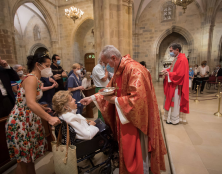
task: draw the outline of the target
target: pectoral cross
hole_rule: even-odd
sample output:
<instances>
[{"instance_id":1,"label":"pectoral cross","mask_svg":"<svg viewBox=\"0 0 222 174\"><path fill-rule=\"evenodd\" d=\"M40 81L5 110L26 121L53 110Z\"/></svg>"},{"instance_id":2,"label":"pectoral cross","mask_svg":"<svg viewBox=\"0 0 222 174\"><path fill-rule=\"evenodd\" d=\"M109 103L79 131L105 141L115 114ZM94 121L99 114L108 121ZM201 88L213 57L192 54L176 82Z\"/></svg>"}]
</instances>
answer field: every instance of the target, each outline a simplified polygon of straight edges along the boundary
<instances>
[{"instance_id":1,"label":"pectoral cross","mask_svg":"<svg viewBox=\"0 0 222 174\"><path fill-rule=\"evenodd\" d=\"M115 94L117 97L117 90L120 88L117 86L117 82L116 84L116 89Z\"/></svg>"}]
</instances>

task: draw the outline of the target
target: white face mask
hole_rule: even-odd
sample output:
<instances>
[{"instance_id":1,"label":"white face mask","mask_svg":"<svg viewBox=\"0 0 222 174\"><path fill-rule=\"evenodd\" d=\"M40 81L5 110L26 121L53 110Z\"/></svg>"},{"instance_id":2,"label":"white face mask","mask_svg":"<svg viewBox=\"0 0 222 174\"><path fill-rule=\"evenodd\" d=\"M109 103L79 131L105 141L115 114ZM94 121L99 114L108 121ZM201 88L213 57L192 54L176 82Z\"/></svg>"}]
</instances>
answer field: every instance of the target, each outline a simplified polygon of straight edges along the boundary
<instances>
[{"instance_id":1,"label":"white face mask","mask_svg":"<svg viewBox=\"0 0 222 174\"><path fill-rule=\"evenodd\" d=\"M76 73L80 75L81 74L81 70L77 70Z\"/></svg>"},{"instance_id":2,"label":"white face mask","mask_svg":"<svg viewBox=\"0 0 222 174\"><path fill-rule=\"evenodd\" d=\"M19 77L23 76L23 71L22 70L17 72L18 76L21 76Z\"/></svg>"},{"instance_id":3,"label":"white face mask","mask_svg":"<svg viewBox=\"0 0 222 174\"><path fill-rule=\"evenodd\" d=\"M49 78L50 77L53 75L51 68L45 68L45 67L40 64L43 68L44 67L44 69L39 71L41 71L41 77Z\"/></svg>"}]
</instances>

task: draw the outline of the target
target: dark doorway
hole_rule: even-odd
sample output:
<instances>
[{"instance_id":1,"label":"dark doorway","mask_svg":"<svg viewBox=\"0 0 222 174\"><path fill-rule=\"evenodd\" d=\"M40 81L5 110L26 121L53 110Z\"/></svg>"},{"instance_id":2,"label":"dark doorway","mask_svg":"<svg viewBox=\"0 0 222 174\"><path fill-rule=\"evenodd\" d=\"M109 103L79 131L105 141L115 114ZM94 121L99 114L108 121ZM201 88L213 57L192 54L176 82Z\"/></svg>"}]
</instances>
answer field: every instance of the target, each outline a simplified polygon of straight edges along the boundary
<instances>
[{"instance_id":1,"label":"dark doorway","mask_svg":"<svg viewBox=\"0 0 222 174\"><path fill-rule=\"evenodd\" d=\"M85 67L86 71L92 72L92 71L95 66L95 54L93 53L88 53L86 54L85 55Z\"/></svg>"},{"instance_id":2,"label":"dark doorway","mask_svg":"<svg viewBox=\"0 0 222 174\"><path fill-rule=\"evenodd\" d=\"M45 54L49 51L47 49L43 47L39 47L35 52L35 55L37 53L41 53Z\"/></svg>"}]
</instances>

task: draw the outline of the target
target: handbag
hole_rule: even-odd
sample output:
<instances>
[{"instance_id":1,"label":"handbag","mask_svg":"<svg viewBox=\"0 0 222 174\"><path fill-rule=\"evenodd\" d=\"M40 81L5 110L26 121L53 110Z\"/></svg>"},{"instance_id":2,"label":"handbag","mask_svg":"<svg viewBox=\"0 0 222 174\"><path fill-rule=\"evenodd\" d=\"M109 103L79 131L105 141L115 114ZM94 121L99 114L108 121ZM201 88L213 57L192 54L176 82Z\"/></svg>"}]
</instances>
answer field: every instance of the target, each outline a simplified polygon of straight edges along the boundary
<instances>
[{"instance_id":1,"label":"handbag","mask_svg":"<svg viewBox=\"0 0 222 174\"><path fill-rule=\"evenodd\" d=\"M67 136L66 145L62 145L61 142L62 133L61 132L62 124L60 127L58 137L56 141L51 142L53 155L54 163L55 174L78 174L77 162L76 151L76 146L70 144L69 127L67 123Z\"/></svg>"}]
</instances>

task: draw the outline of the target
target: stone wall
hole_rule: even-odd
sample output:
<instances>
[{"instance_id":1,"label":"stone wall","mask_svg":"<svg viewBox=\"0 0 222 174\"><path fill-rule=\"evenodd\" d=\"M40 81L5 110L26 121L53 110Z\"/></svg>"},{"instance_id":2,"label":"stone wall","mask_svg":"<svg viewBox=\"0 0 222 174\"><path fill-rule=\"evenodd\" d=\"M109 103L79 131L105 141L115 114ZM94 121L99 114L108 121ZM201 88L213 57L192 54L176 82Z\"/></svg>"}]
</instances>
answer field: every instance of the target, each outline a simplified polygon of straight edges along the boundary
<instances>
[{"instance_id":1,"label":"stone wall","mask_svg":"<svg viewBox=\"0 0 222 174\"><path fill-rule=\"evenodd\" d=\"M190 62L192 64L199 63L198 60L201 54L201 50L200 46L202 43L202 31L201 18L199 14L199 10L193 2L187 9L185 15L181 7L176 7L175 16L174 20L164 21L162 19L163 12L163 8L164 4L168 2L168 0L156 0L150 2L142 13L139 19L134 32L133 47L134 55L133 53L133 58L138 61L146 61L148 66L152 73L151 73L153 78L157 79L158 75L157 74L157 63L159 56L159 48L161 43L165 37L173 32L179 33L185 38L188 43L188 48L189 52L186 56L189 54Z\"/></svg>"},{"instance_id":2,"label":"stone wall","mask_svg":"<svg viewBox=\"0 0 222 174\"><path fill-rule=\"evenodd\" d=\"M7 1L0 1L0 8L1 6L0 15L0 54L1 58L5 60L11 65L13 65L17 63L16 51L15 47L14 28L13 26L12 28L11 22L12 16L10 15L9 8Z\"/></svg>"},{"instance_id":3,"label":"stone wall","mask_svg":"<svg viewBox=\"0 0 222 174\"><path fill-rule=\"evenodd\" d=\"M213 35L212 52L211 57L213 64L212 66L215 67L221 60L222 62L222 51L221 53L222 49L222 3L219 8L218 13L217 12L215 23Z\"/></svg>"},{"instance_id":4,"label":"stone wall","mask_svg":"<svg viewBox=\"0 0 222 174\"><path fill-rule=\"evenodd\" d=\"M76 41L78 43L79 39L74 38L79 36L75 33L78 33L78 27L79 29L83 23L84 26L88 22L93 19L93 1L91 0L83 0L85 1L76 0L75 3L65 2L60 2L58 9L59 17L59 29L58 27L59 35L59 44L60 46L57 53L61 56L62 60L62 64L63 68L69 70L71 65L75 62L83 62L84 58L79 52L79 57L75 57L78 53L75 52L78 52L74 49L78 46L74 47ZM78 8L82 10L84 14L82 18L75 21L75 23L70 19L68 19L65 15L65 10L73 5ZM81 39L83 43L85 37L84 35ZM81 49L77 51L81 52ZM88 29L86 33L85 31L85 35L88 31ZM89 29L92 27L91 25Z\"/></svg>"},{"instance_id":5,"label":"stone wall","mask_svg":"<svg viewBox=\"0 0 222 174\"><path fill-rule=\"evenodd\" d=\"M25 30L24 35L25 47L26 55L29 55L32 50L33 46L37 44L41 44L45 45L45 46L48 50L52 57L53 52L52 54L51 49L51 40L49 32L46 26L39 17L35 16L33 16L30 20ZM35 40L34 37L34 28L37 24L40 30L40 38L39 40Z\"/></svg>"}]
</instances>

